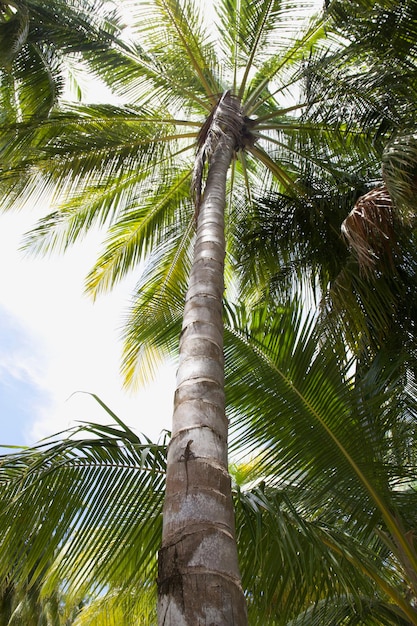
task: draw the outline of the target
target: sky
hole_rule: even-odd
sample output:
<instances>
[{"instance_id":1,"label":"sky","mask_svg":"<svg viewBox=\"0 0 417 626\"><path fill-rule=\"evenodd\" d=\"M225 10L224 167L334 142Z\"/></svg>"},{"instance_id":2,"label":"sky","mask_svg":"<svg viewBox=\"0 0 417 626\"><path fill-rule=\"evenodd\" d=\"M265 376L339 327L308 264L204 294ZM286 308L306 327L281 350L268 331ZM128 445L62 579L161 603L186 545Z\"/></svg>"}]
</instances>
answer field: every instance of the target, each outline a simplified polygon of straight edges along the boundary
<instances>
[{"instance_id":1,"label":"sky","mask_svg":"<svg viewBox=\"0 0 417 626\"><path fill-rule=\"evenodd\" d=\"M123 316L135 283L135 276L130 277L110 295L104 295L94 303L84 293L84 279L96 258L99 248L99 239L96 232L69 251L66 255L55 255L45 258L28 255L20 249L24 232L35 222L31 211L26 209L19 212L0 215L0 445L29 445L85 420L109 423L109 417L88 393L95 393L122 419L138 432L142 432L155 441L164 429L170 429L175 381L175 367L171 364L162 367L157 379L145 388L135 392L125 390L119 370L122 349L121 336Z\"/></svg>"}]
</instances>

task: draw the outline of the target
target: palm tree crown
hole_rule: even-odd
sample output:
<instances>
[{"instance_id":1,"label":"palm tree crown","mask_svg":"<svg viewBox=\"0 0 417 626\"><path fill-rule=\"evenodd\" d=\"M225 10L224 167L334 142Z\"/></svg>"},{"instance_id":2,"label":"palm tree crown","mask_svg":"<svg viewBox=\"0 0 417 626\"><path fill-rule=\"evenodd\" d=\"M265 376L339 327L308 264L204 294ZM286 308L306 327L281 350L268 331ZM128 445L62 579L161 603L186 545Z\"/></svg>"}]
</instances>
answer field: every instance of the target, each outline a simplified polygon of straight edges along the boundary
<instances>
[{"instance_id":1,"label":"palm tree crown","mask_svg":"<svg viewBox=\"0 0 417 626\"><path fill-rule=\"evenodd\" d=\"M141 261L146 260L126 329L125 375L132 380L141 361L151 365L158 349L158 336L154 330L168 313L167 298L172 312L178 312L190 266L194 208L190 193L196 146L204 134L204 119L209 117L222 94L228 89L241 103L245 122L230 173L226 225L228 232L227 278L229 277L238 244L233 227L245 204L264 189L286 189L295 185L300 162L311 157L311 136L329 142L333 140L327 128L302 122L303 103L297 104L291 91L299 84L303 59L324 33L320 21L305 29L307 3L298 1L290 11L285 2L218 2L217 27L206 27L197 4L165 0L133 5L130 34L134 42L115 45L101 69L101 76L127 105L60 105L42 123L31 126L25 119L7 144L2 184L12 203L20 189L54 192L54 208L26 238L28 248L43 252L67 247L94 225L108 227L104 250L87 279L87 289L94 297L110 288ZM153 348L144 348L152 336ZM18 149L19 164L12 166Z\"/></svg>"}]
</instances>

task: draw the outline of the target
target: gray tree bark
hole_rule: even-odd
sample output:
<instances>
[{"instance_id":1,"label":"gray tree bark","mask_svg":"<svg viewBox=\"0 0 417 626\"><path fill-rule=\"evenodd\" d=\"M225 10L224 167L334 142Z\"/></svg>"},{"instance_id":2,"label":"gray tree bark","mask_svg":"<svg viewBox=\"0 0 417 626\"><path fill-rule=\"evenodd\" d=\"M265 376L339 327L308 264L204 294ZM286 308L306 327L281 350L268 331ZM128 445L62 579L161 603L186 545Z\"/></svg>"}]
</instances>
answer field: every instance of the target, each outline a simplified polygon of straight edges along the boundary
<instances>
[{"instance_id":1,"label":"gray tree bark","mask_svg":"<svg viewBox=\"0 0 417 626\"><path fill-rule=\"evenodd\" d=\"M225 93L215 112L208 135L207 152L201 159L209 161L207 180L198 216L194 257L185 304L183 326L180 342L180 359L174 405L173 430L168 452L166 494L164 508L162 547L159 554L158 591L158 626L245 626L247 622L246 603L241 587L234 527L234 513L228 469L228 423L225 412L222 300L224 288L224 259L225 255L224 216L227 174L243 124L241 109L237 99Z\"/></svg>"}]
</instances>

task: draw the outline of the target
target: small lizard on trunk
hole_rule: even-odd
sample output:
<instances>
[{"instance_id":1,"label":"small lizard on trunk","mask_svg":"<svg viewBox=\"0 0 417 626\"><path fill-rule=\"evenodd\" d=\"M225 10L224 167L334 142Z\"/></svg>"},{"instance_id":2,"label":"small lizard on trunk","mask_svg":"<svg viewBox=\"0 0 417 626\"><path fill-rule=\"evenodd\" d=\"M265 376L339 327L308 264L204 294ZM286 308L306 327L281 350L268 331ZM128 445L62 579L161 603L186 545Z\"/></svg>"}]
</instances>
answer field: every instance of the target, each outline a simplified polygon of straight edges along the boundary
<instances>
[{"instance_id":1,"label":"small lizard on trunk","mask_svg":"<svg viewBox=\"0 0 417 626\"><path fill-rule=\"evenodd\" d=\"M193 442L193 440L189 440L186 445L184 451L179 460L184 462L185 464L186 480L186 495L188 495L189 478L188 469L188 463L190 460L194 460L196 457L194 453L193 453L191 449L191 445Z\"/></svg>"}]
</instances>

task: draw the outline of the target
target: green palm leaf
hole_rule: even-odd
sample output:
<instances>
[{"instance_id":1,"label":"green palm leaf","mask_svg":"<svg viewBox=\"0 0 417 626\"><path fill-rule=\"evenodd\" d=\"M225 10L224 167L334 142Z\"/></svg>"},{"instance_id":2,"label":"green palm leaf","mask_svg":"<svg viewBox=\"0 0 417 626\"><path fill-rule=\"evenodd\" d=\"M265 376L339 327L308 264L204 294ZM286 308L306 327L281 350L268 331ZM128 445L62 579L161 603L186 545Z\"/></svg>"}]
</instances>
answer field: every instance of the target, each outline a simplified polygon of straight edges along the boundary
<instances>
[{"instance_id":1,"label":"green palm leaf","mask_svg":"<svg viewBox=\"0 0 417 626\"><path fill-rule=\"evenodd\" d=\"M138 437L116 417L117 426L104 426L89 424L75 430L63 440L47 441L34 450L13 454L5 458L1 468L3 489L8 497L3 499L1 515L2 521L8 528L1 543L2 563L2 576L8 575L8 568L13 564L14 575L31 580L43 578L43 593L48 595L60 581L68 581L68 593L75 598L101 590L110 585L124 591L126 598L138 584L138 571L143 581L155 578L156 554L160 540L161 511L165 470L165 445L156 446ZM13 519L17 524L10 526L6 520ZM100 402L113 419L114 414ZM27 552L25 559L21 561L22 550ZM133 493L137 505L132 507ZM18 530L25 527L24 537Z\"/></svg>"},{"instance_id":2,"label":"green palm leaf","mask_svg":"<svg viewBox=\"0 0 417 626\"><path fill-rule=\"evenodd\" d=\"M317 350L318 339L309 320L303 323L291 310L272 314L260 309L248 320L244 310L229 311L231 330L241 341L229 344L226 354L233 368L229 375L229 398L231 414L234 418L239 449L258 454L268 476L275 476L280 484L292 484L317 496L317 509L321 506L324 497L331 500L333 508L352 518L365 529L377 523L384 526L397 544L396 557L404 550L416 569L414 547L406 538L395 513L397 496L390 485L403 483L411 486L407 467L389 462L390 432L399 421L398 406L404 407L403 419L405 424L415 419L415 396L412 387L405 391L400 363L381 374L392 377L389 383L383 377L375 387L375 380L366 378L354 388L339 365L331 346ZM397 377L397 401L393 393L393 376ZM251 397L258 399L256 405L251 403Z\"/></svg>"},{"instance_id":3,"label":"green palm leaf","mask_svg":"<svg viewBox=\"0 0 417 626\"><path fill-rule=\"evenodd\" d=\"M400 584L401 577L399 573L384 567L384 562L388 555L386 547L377 537L356 536L354 529L348 530L335 524L325 505L318 509L312 509L308 494L304 490L268 486L268 477L256 487L241 485L237 493L236 509L239 545L242 552L241 559L245 586L250 592L249 610L252 624L285 624L302 623L302 619L315 620L322 624L330 624L339 610L344 618L357 619L361 616L365 623L373 623L386 613L391 615L392 620L386 623L396 623L399 612L389 595L384 593L386 588L395 598L395 586Z\"/></svg>"}]
</instances>

